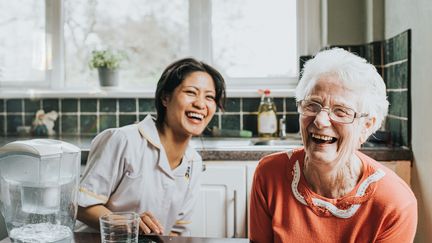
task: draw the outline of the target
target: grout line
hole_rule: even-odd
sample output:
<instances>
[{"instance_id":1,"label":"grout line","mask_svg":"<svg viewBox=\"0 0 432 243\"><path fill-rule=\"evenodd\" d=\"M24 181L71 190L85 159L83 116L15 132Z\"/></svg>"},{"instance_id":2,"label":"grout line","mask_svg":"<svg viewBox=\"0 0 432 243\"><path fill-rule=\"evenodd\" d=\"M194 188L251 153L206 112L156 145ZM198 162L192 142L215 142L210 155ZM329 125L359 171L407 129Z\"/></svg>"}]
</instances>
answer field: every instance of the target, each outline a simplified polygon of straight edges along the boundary
<instances>
[{"instance_id":1,"label":"grout line","mask_svg":"<svg viewBox=\"0 0 432 243\"><path fill-rule=\"evenodd\" d=\"M62 134L62 121L61 116L62 118L63 103L63 99L59 98L58 102L59 102L58 120L58 132L59 134L56 135Z\"/></svg>"},{"instance_id":2,"label":"grout line","mask_svg":"<svg viewBox=\"0 0 432 243\"><path fill-rule=\"evenodd\" d=\"M6 116L7 112L7 107L6 102L7 104L7 99L5 99L3 103L3 108L4 112L3 116L4 118L4 122L3 127L5 136L7 136L7 114Z\"/></svg>"},{"instance_id":3,"label":"grout line","mask_svg":"<svg viewBox=\"0 0 432 243\"><path fill-rule=\"evenodd\" d=\"M120 122L119 121L119 113L120 113L119 111L120 107L119 103L119 99L115 99L116 101L116 127L119 127Z\"/></svg>"},{"instance_id":4,"label":"grout line","mask_svg":"<svg viewBox=\"0 0 432 243\"><path fill-rule=\"evenodd\" d=\"M81 124L80 120L81 116L80 118L81 114L80 115L81 107L81 98L78 98L77 105L77 125L76 123L77 127L77 134L75 135L80 135L81 133Z\"/></svg>"},{"instance_id":5,"label":"grout line","mask_svg":"<svg viewBox=\"0 0 432 243\"><path fill-rule=\"evenodd\" d=\"M385 64L375 65L377 67L381 68L385 68L396 65L401 64L409 61L407 60L409 59L404 59L402 60L396 61L389 63Z\"/></svg>"},{"instance_id":6,"label":"grout line","mask_svg":"<svg viewBox=\"0 0 432 243\"><path fill-rule=\"evenodd\" d=\"M21 116L22 120L21 122L21 126L24 126L25 124L25 113L24 115L25 109L24 99L21 99L21 110L22 110L21 114L22 112ZM19 132L17 131L16 131L17 133Z\"/></svg>"},{"instance_id":7,"label":"grout line","mask_svg":"<svg viewBox=\"0 0 432 243\"><path fill-rule=\"evenodd\" d=\"M135 119L137 120L135 121L136 123L140 121L139 116L139 99L137 98L135 98L135 103L136 109L135 108L136 117Z\"/></svg>"},{"instance_id":8,"label":"grout line","mask_svg":"<svg viewBox=\"0 0 432 243\"><path fill-rule=\"evenodd\" d=\"M406 117L402 117L394 115L389 114L388 113L387 118L391 118L405 121L408 121L408 118Z\"/></svg>"},{"instance_id":9,"label":"grout line","mask_svg":"<svg viewBox=\"0 0 432 243\"><path fill-rule=\"evenodd\" d=\"M240 130L243 130L243 99L240 98L239 101L240 99Z\"/></svg>"},{"instance_id":10,"label":"grout line","mask_svg":"<svg viewBox=\"0 0 432 243\"><path fill-rule=\"evenodd\" d=\"M408 88L397 88L399 89L396 88L394 89L387 89L387 92L401 92L408 91Z\"/></svg>"},{"instance_id":11,"label":"grout line","mask_svg":"<svg viewBox=\"0 0 432 243\"><path fill-rule=\"evenodd\" d=\"M96 133L97 135L100 131L100 99L96 99L96 107L97 105L96 110Z\"/></svg>"}]
</instances>

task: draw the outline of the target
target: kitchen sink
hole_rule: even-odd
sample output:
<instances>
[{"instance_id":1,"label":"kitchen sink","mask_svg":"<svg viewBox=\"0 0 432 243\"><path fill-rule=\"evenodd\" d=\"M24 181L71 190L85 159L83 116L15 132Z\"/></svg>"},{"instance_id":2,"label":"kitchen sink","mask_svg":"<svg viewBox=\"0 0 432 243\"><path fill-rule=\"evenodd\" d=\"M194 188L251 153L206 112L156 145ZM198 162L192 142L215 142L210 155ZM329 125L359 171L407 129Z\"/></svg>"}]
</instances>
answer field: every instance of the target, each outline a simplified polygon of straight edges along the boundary
<instances>
[{"instance_id":1,"label":"kitchen sink","mask_svg":"<svg viewBox=\"0 0 432 243\"><path fill-rule=\"evenodd\" d=\"M260 139L256 140L253 140L251 141L251 145L258 146L297 146L303 145L302 144L301 140L285 139Z\"/></svg>"},{"instance_id":2,"label":"kitchen sink","mask_svg":"<svg viewBox=\"0 0 432 243\"><path fill-rule=\"evenodd\" d=\"M302 140L298 137L276 138L269 138L271 139L263 138L223 138L219 137L215 138L207 137L203 137L201 138L197 137L192 139L191 146L199 150L257 150L255 149L264 150L277 148L281 149L292 148L297 147L302 145Z\"/></svg>"}]
</instances>

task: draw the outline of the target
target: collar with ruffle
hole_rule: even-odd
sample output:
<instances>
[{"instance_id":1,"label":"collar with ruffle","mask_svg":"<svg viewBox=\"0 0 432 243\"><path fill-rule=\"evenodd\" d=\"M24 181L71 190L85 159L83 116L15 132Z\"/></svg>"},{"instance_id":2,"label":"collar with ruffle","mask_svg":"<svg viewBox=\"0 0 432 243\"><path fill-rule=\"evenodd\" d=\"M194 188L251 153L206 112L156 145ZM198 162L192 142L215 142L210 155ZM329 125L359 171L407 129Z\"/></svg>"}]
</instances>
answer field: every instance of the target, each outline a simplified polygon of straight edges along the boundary
<instances>
[{"instance_id":1,"label":"collar with ruffle","mask_svg":"<svg viewBox=\"0 0 432 243\"><path fill-rule=\"evenodd\" d=\"M385 174L384 170L378 169L367 177L361 179L361 183L356 186L352 192L341 198L336 200L335 204L326 200L322 197L322 199L310 189L308 188L307 184L302 177L302 173L300 169L300 165L297 159L293 166L293 181L292 179L291 187L294 197L302 204L309 207L313 212L319 216L334 216L340 218L349 218L355 214L360 207L362 203L367 201L373 195L376 186L376 182L383 178Z\"/></svg>"}]
</instances>

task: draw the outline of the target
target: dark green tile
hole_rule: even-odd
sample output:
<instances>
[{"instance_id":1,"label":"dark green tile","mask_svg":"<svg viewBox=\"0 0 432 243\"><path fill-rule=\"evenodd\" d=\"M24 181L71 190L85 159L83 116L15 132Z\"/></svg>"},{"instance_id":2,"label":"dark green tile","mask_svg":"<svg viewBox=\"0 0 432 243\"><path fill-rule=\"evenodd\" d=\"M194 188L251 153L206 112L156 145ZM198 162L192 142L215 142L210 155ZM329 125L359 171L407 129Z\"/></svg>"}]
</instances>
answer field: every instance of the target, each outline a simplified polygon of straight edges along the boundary
<instances>
[{"instance_id":1,"label":"dark green tile","mask_svg":"<svg viewBox=\"0 0 432 243\"><path fill-rule=\"evenodd\" d=\"M240 110L240 98L229 98L227 99L226 99L224 111L229 112L239 112Z\"/></svg>"},{"instance_id":2,"label":"dark green tile","mask_svg":"<svg viewBox=\"0 0 432 243\"><path fill-rule=\"evenodd\" d=\"M100 99L100 106L99 111L102 112L116 112L117 110L117 99Z\"/></svg>"},{"instance_id":3,"label":"dark green tile","mask_svg":"<svg viewBox=\"0 0 432 243\"><path fill-rule=\"evenodd\" d=\"M122 112L135 112L136 110L136 100L134 99L119 99L119 111Z\"/></svg>"},{"instance_id":4,"label":"dark green tile","mask_svg":"<svg viewBox=\"0 0 432 243\"><path fill-rule=\"evenodd\" d=\"M401 123L401 133L402 145L404 146L411 147L411 143L409 139L409 130L408 121L404 120L402 120Z\"/></svg>"},{"instance_id":5,"label":"dark green tile","mask_svg":"<svg viewBox=\"0 0 432 243\"><path fill-rule=\"evenodd\" d=\"M286 101L286 111L289 112L297 112L297 108L295 98L291 97L287 97L285 103Z\"/></svg>"},{"instance_id":6,"label":"dark green tile","mask_svg":"<svg viewBox=\"0 0 432 243\"><path fill-rule=\"evenodd\" d=\"M119 124L120 128L122 126L133 124L136 122L136 116L134 115L120 115L119 118Z\"/></svg>"},{"instance_id":7,"label":"dark green tile","mask_svg":"<svg viewBox=\"0 0 432 243\"><path fill-rule=\"evenodd\" d=\"M212 129L214 127L220 127L218 126L219 122L219 116L216 114L215 114L212 119L207 126L207 128Z\"/></svg>"},{"instance_id":8,"label":"dark green tile","mask_svg":"<svg viewBox=\"0 0 432 243\"><path fill-rule=\"evenodd\" d=\"M286 132L289 133L298 133L299 131L299 115L297 114L287 114L286 117Z\"/></svg>"},{"instance_id":9,"label":"dark green tile","mask_svg":"<svg viewBox=\"0 0 432 243\"><path fill-rule=\"evenodd\" d=\"M0 99L0 112L4 112L5 108L4 110L4 99Z\"/></svg>"},{"instance_id":10,"label":"dark green tile","mask_svg":"<svg viewBox=\"0 0 432 243\"><path fill-rule=\"evenodd\" d=\"M385 76L386 84L388 89L396 89L407 88L408 86L408 64L409 63L406 62L402 63L389 66L385 68Z\"/></svg>"},{"instance_id":11,"label":"dark green tile","mask_svg":"<svg viewBox=\"0 0 432 243\"><path fill-rule=\"evenodd\" d=\"M17 133L17 128L18 126L22 126L23 124L22 116L18 115L7 115L7 134L10 135L16 135Z\"/></svg>"},{"instance_id":12,"label":"dark green tile","mask_svg":"<svg viewBox=\"0 0 432 243\"><path fill-rule=\"evenodd\" d=\"M81 115L80 118L80 132L86 134L93 134L97 133L97 116L95 115Z\"/></svg>"},{"instance_id":13,"label":"dark green tile","mask_svg":"<svg viewBox=\"0 0 432 243\"><path fill-rule=\"evenodd\" d=\"M402 127L401 120L399 119L388 117L386 123L388 131L390 131L391 134L392 144L396 146L401 146L403 145L402 134Z\"/></svg>"},{"instance_id":14,"label":"dark green tile","mask_svg":"<svg viewBox=\"0 0 432 243\"><path fill-rule=\"evenodd\" d=\"M139 99L139 112L155 112L156 110L154 102L154 99Z\"/></svg>"},{"instance_id":15,"label":"dark green tile","mask_svg":"<svg viewBox=\"0 0 432 243\"><path fill-rule=\"evenodd\" d=\"M117 127L116 120L116 116L114 115L100 115L100 121L99 119L100 125L99 123L100 131L102 131L108 128L113 128Z\"/></svg>"},{"instance_id":16,"label":"dark green tile","mask_svg":"<svg viewBox=\"0 0 432 243\"><path fill-rule=\"evenodd\" d=\"M4 136L5 135L4 124L5 126L4 121L4 117L2 116L0 116L0 136Z\"/></svg>"},{"instance_id":17,"label":"dark green tile","mask_svg":"<svg viewBox=\"0 0 432 243\"><path fill-rule=\"evenodd\" d=\"M404 32L387 40L386 39L384 48L385 50L385 58L384 63L386 64L407 59L408 59L409 51L409 32Z\"/></svg>"},{"instance_id":18,"label":"dark green tile","mask_svg":"<svg viewBox=\"0 0 432 243\"><path fill-rule=\"evenodd\" d=\"M349 47L349 51L354 54L361 57L365 57L365 53L366 47L365 45L354 45Z\"/></svg>"},{"instance_id":19,"label":"dark green tile","mask_svg":"<svg viewBox=\"0 0 432 243\"><path fill-rule=\"evenodd\" d=\"M62 102L62 112L77 112L78 110L78 100L76 99L63 99Z\"/></svg>"},{"instance_id":20,"label":"dark green tile","mask_svg":"<svg viewBox=\"0 0 432 243\"><path fill-rule=\"evenodd\" d=\"M23 100L21 99L8 99L10 100L6 100L6 111L10 113L11 112L23 112L22 105Z\"/></svg>"},{"instance_id":21,"label":"dark green tile","mask_svg":"<svg viewBox=\"0 0 432 243\"><path fill-rule=\"evenodd\" d=\"M243 98L243 111L246 112L258 112L258 110L260 103L260 98Z\"/></svg>"},{"instance_id":22,"label":"dark green tile","mask_svg":"<svg viewBox=\"0 0 432 243\"><path fill-rule=\"evenodd\" d=\"M395 37L394 60L397 61L403 60L408 58L408 47L409 49L408 42L408 33L406 32L404 32Z\"/></svg>"},{"instance_id":23,"label":"dark green tile","mask_svg":"<svg viewBox=\"0 0 432 243\"><path fill-rule=\"evenodd\" d=\"M385 41L378 41L373 43L373 56L374 54L373 60L374 58L373 64L376 65L384 65L384 51Z\"/></svg>"},{"instance_id":24,"label":"dark green tile","mask_svg":"<svg viewBox=\"0 0 432 243\"><path fill-rule=\"evenodd\" d=\"M96 112L97 110L97 100L95 99L81 99L80 102L80 112Z\"/></svg>"},{"instance_id":25,"label":"dark green tile","mask_svg":"<svg viewBox=\"0 0 432 243\"><path fill-rule=\"evenodd\" d=\"M369 43L365 45L365 52L363 58L365 58L369 63L374 64L375 64L374 59L374 47L373 43Z\"/></svg>"},{"instance_id":26,"label":"dark green tile","mask_svg":"<svg viewBox=\"0 0 432 243\"><path fill-rule=\"evenodd\" d=\"M393 85L393 81L395 78L394 68L393 68L390 66L388 67L383 68L384 75L383 78L385 82L386 86L387 89L391 87Z\"/></svg>"},{"instance_id":27,"label":"dark green tile","mask_svg":"<svg viewBox=\"0 0 432 243\"><path fill-rule=\"evenodd\" d=\"M25 115L24 125L27 126L31 126L33 122L35 119L35 115Z\"/></svg>"},{"instance_id":28,"label":"dark green tile","mask_svg":"<svg viewBox=\"0 0 432 243\"><path fill-rule=\"evenodd\" d=\"M54 110L58 112L59 110L59 99L43 99L42 101L43 105L42 106L44 111L47 113Z\"/></svg>"},{"instance_id":29,"label":"dark green tile","mask_svg":"<svg viewBox=\"0 0 432 243\"><path fill-rule=\"evenodd\" d=\"M389 109L389 114L392 115L400 117L408 118L408 103L407 105L408 99L408 91L391 91L393 92L388 92L388 100L390 104Z\"/></svg>"},{"instance_id":30,"label":"dark green tile","mask_svg":"<svg viewBox=\"0 0 432 243\"><path fill-rule=\"evenodd\" d=\"M29 112L34 113L40 109L40 100L30 99L25 99L24 102L24 107L25 112Z\"/></svg>"},{"instance_id":31,"label":"dark green tile","mask_svg":"<svg viewBox=\"0 0 432 243\"><path fill-rule=\"evenodd\" d=\"M78 119L77 115L63 115L61 116L62 128L62 133L65 134L77 134L78 132Z\"/></svg>"},{"instance_id":32,"label":"dark green tile","mask_svg":"<svg viewBox=\"0 0 432 243\"><path fill-rule=\"evenodd\" d=\"M257 136L257 115L243 115L243 129L246 130L252 131L253 135L253 136Z\"/></svg>"},{"instance_id":33,"label":"dark green tile","mask_svg":"<svg viewBox=\"0 0 432 243\"><path fill-rule=\"evenodd\" d=\"M240 128L240 115L222 115L221 120L222 123L221 124L222 129L230 129L239 130Z\"/></svg>"},{"instance_id":34,"label":"dark green tile","mask_svg":"<svg viewBox=\"0 0 432 243\"><path fill-rule=\"evenodd\" d=\"M276 106L276 112L284 112L284 105L283 107L284 99L282 98L275 98L273 99Z\"/></svg>"},{"instance_id":35,"label":"dark green tile","mask_svg":"<svg viewBox=\"0 0 432 243\"><path fill-rule=\"evenodd\" d=\"M394 47L394 38L390 38L390 39L385 40L384 45L384 64L388 64L394 62L395 60L393 59Z\"/></svg>"}]
</instances>

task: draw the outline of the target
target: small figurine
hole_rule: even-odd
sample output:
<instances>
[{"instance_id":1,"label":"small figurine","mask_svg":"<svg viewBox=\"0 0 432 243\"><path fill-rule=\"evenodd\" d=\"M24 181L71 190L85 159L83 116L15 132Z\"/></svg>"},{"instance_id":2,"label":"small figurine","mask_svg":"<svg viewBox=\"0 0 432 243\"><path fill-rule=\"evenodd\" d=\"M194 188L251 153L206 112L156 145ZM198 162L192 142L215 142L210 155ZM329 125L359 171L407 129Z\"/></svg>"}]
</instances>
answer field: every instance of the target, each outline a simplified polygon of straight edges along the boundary
<instances>
[{"instance_id":1,"label":"small figurine","mask_svg":"<svg viewBox=\"0 0 432 243\"><path fill-rule=\"evenodd\" d=\"M55 111L51 111L47 113L44 112L44 110L37 110L35 118L32 123L32 134L35 136L51 136L55 135L54 127L56 119L58 118L58 113Z\"/></svg>"}]
</instances>

